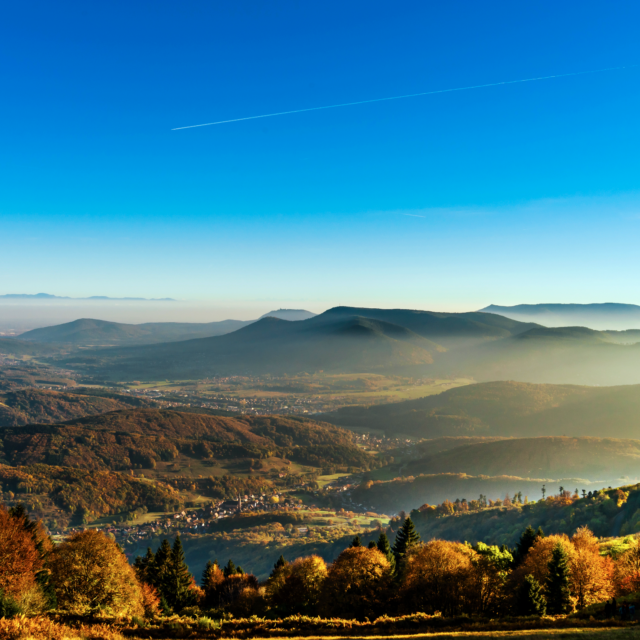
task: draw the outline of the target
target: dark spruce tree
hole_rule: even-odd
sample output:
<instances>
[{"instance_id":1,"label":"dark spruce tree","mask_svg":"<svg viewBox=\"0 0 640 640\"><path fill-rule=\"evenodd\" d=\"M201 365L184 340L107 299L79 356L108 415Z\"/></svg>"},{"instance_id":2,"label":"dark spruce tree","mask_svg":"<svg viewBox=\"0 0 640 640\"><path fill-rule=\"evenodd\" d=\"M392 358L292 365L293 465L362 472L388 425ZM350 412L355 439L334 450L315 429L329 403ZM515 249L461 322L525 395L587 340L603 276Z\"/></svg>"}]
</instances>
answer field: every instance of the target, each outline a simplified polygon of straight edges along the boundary
<instances>
[{"instance_id":1,"label":"dark spruce tree","mask_svg":"<svg viewBox=\"0 0 640 640\"><path fill-rule=\"evenodd\" d=\"M155 580L155 556L150 546L144 556L137 556L133 565L139 580L153 585Z\"/></svg>"},{"instance_id":2,"label":"dark spruce tree","mask_svg":"<svg viewBox=\"0 0 640 640\"><path fill-rule=\"evenodd\" d=\"M385 555L391 566L392 573L395 572L395 557L394 555L386 533L382 532L379 537L377 543L377 547L380 552Z\"/></svg>"},{"instance_id":3,"label":"dark spruce tree","mask_svg":"<svg viewBox=\"0 0 640 640\"><path fill-rule=\"evenodd\" d=\"M517 597L517 605L518 615L525 616L545 616L547 604L540 585L533 575L527 575L518 592Z\"/></svg>"},{"instance_id":4,"label":"dark spruce tree","mask_svg":"<svg viewBox=\"0 0 640 640\"><path fill-rule=\"evenodd\" d=\"M562 545L558 542L553 549L551 559L548 565L548 574L546 583L547 605L547 611L553 615L561 615L570 612L572 608L569 583L569 566L568 557Z\"/></svg>"},{"instance_id":5,"label":"dark spruce tree","mask_svg":"<svg viewBox=\"0 0 640 640\"><path fill-rule=\"evenodd\" d=\"M270 577L274 577L278 572L288 564L283 555L280 555L280 556L277 561L274 565L272 570L270 574Z\"/></svg>"},{"instance_id":6,"label":"dark spruce tree","mask_svg":"<svg viewBox=\"0 0 640 640\"><path fill-rule=\"evenodd\" d=\"M514 556L514 565L519 566L524 560L528 552L533 546L539 535L533 528L531 525L528 525L521 535L519 542L516 545ZM540 528L538 532L541 532Z\"/></svg>"},{"instance_id":7,"label":"dark spruce tree","mask_svg":"<svg viewBox=\"0 0 640 640\"><path fill-rule=\"evenodd\" d=\"M229 576L236 575L237 571L235 565L231 559L230 558L227 564L223 569L223 573L225 578L228 578Z\"/></svg>"},{"instance_id":8,"label":"dark spruce tree","mask_svg":"<svg viewBox=\"0 0 640 640\"><path fill-rule=\"evenodd\" d=\"M351 548L360 547L362 546L361 543L359 535L356 535L353 539L350 545Z\"/></svg>"},{"instance_id":9,"label":"dark spruce tree","mask_svg":"<svg viewBox=\"0 0 640 640\"><path fill-rule=\"evenodd\" d=\"M393 548L393 553L395 557L396 565L397 567L408 551L418 543L420 538L410 517L407 517L396 535L396 537Z\"/></svg>"},{"instance_id":10,"label":"dark spruce tree","mask_svg":"<svg viewBox=\"0 0 640 640\"><path fill-rule=\"evenodd\" d=\"M163 593L169 606L175 611L179 611L194 604L195 599L192 587L194 580L185 561L184 551L179 534L175 540L170 555L168 567L163 582Z\"/></svg>"},{"instance_id":11,"label":"dark spruce tree","mask_svg":"<svg viewBox=\"0 0 640 640\"><path fill-rule=\"evenodd\" d=\"M368 543L368 548L371 549L377 549L377 545L375 541L374 542L373 540Z\"/></svg>"}]
</instances>

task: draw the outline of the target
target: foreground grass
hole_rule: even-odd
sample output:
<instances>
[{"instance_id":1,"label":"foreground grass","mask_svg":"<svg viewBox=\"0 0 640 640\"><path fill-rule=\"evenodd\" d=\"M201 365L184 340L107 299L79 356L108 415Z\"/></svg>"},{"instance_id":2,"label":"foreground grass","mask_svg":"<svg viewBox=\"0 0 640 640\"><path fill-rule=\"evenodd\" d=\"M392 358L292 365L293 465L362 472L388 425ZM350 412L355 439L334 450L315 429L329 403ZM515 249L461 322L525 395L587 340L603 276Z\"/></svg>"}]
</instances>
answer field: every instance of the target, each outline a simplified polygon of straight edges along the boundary
<instances>
[{"instance_id":1,"label":"foreground grass","mask_svg":"<svg viewBox=\"0 0 640 640\"><path fill-rule=\"evenodd\" d=\"M552 628L517 629L501 628L501 622L482 625L485 629L459 630L433 630L425 633L423 628L415 633L384 633L384 629L370 625L351 627L338 620L325 620L320 629L289 629L287 624L264 627L260 624L252 625L246 620L238 626L224 624L205 618L187 620L174 617L165 620L160 624L150 624L134 619L106 622L80 623L76 621L58 622L46 617L27 618L20 616L13 619L0 619L0 640L115 640L136 639L170 640L181 638L198 638L215 640L227 638L240 638L255 640L343 640L364 640L370 638L401 640L416 640L422 638L445 640L449 638L505 638L542 640L546 638L553 639L606 640L632 640L640 639L640 626L634 623L624 623L617 621L579 621L567 619L529 621L533 625L547 625Z\"/></svg>"}]
</instances>

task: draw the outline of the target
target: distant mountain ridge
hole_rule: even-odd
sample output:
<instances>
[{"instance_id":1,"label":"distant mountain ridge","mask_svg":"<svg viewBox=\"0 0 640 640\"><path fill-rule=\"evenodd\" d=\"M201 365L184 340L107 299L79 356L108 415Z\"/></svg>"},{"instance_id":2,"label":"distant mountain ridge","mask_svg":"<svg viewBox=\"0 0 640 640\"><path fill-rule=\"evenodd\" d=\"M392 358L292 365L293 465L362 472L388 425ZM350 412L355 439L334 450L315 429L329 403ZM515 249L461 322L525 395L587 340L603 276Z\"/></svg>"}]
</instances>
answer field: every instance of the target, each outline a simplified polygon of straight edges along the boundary
<instances>
[{"instance_id":1,"label":"distant mountain ridge","mask_svg":"<svg viewBox=\"0 0 640 640\"><path fill-rule=\"evenodd\" d=\"M480 311L484 313L493 313L513 319L530 322L536 322L552 327L579 325L599 330L613 330L640 329L640 306L632 304L614 303L570 304L549 303L547 304L521 304L512 306L490 305Z\"/></svg>"},{"instance_id":2,"label":"distant mountain ridge","mask_svg":"<svg viewBox=\"0 0 640 640\"><path fill-rule=\"evenodd\" d=\"M184 379L212 375L226 375L328 371L337 372L367 372L420 369L435 362L434 356L448 350L482 344L490 340L512 337L539 325L522 323L491 314L474 313L450 314L398 309L392 310L337 307L306 320L291 322L269 316L223 336L146 346L86 351L64 361L66 366L93 369L121 379L178 378Z\"/></svg>"},{"instance_id":3,"label":"distant mountain ridge","mask_svg":"<svg viewBox=\"0 0 640 640\"><path fill-rule=\"evenodd\" d=\"M233 319L204 323L159 322L135 324L121 323L89 318L83 318L70 322L31 330L20 335L19 341L70 345L77 346L117 346L150 344L185 340L223 335L237 330L256 321L254 320L245 321ZM277 317L285 320L296 321L314 317L313 313L303 310L291 310L281 309L263 315L262 317Z\"/></svg>"},{"instance_id":4,"label":"distant mountain ridge","mask_svg":"<svg viewBox=\"0 0 640 640\"><path fill-rule=\"evenodd\" d=\"M19 335L19 340L25 342L37 342L55 344L69 344L77 346L98 346L148 344L183 340L220 335L234 331L253 322L251 321L227 320L209 323L157 323L127 324L86 318L71 322L32 330Z\"/></svg>"},{"instance_id":5,"label":"distant mountain ridge","mask_svg":"<svg viewBox=\"0 0 640 640\"><path fill-rule=\"evenodd\" d=\"M316 316L317 314L304 310L296 309L279 309L263 314L259 319L267 317L273 317L285 320L296 321L305 320Z\"/></svg>"},{"instance_id":6,"label":"distant mountain ridge","mask_svg":"<svg viewBox=\"0 0 640 640\"><path fill-rule=\"evenodd\" d=\"M132 297L114 298L106 296L95 296L75 298L67 296L60 296L44 293L39 293L37 294L6 294L0 295L0 299L29 299L48 300L52 299L67 300L103 300L126 301L170 301L175 302L175 299L171 298L152 298L152 299L137 297Z\"/></svg>"}]
</instances>

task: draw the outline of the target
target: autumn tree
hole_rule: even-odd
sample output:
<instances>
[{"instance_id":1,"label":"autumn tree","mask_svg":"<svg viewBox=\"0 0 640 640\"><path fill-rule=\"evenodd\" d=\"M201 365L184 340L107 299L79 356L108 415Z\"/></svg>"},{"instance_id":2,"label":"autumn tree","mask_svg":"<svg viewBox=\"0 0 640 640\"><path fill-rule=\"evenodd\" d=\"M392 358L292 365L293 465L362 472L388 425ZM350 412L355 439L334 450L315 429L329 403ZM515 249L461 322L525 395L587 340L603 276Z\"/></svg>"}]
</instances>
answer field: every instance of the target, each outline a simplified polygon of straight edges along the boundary
<instances>
[{"instance_id":1,"label":"autumn tree","mask_svg":"<svg viewBox=\"0 0 640 640\"><path fill-rule=\"evenodd\" d=\"M581 609L591 604L605 601L614 595L615 591L613 578L614 574L614 566L611 558L601 556L597 539L587 527L580 527L571 539L575 551L570 562L570 577L571 591L576 600L577 609Z\"/></svg>"},{"instance_id":2,"label":"autumn tree","mask_svg":"<svg viewBox=\"0 0 640 640\"><path fill-rule=\"evenodd\" d=\"M204 593L204 606L209 607L221 606L221 594L220 592L221 586L225 579L224 575L217 562L217 561L212 562L210 560L207 564L203 573L202 586Z\"/></svg>"},{"instance_id":3,"label":"autumn tree","mask_svg":"<svg viewBox=\"0 0 640 640\"><path fill-rule=\"evenodd\" d=\"M640 544L636 541L634 545L626 551L620 556L615 564L615 568L614 579L616 588L619 594L626 595L640 590Z\"/></svg>"},{"instance_id":4,"label":"autumn tree","mask_svg":"<svg viewBox=\"0 0 640 640\"><path fill-rule=\"evenodd\" d=\"M547 578L549 571L549 563L551 559L554 547L558 544L562 546L565 552L571 557L575 552L574 548L569 539L566 535L552 535L544 538L538 537L537 538L522 562L513 572L510 577L511 590L515 592L517 586L523 582L525 575L532 574L539 584L545 586L547 582Z\"/></svg>"},{"instance_id":5,"label":"autumn tree","mask_svg":"<svg viewBox=\"0 0 640 640\"><path fill-rule=\"evenodd\" d=\"M550 613L556 615L569 613L572 609L570 585L570 579L569 556L562 544L559 541L554 547L552 551L551 559L548 564L548 572L546 582L546 590L547 608Z\"/></svg>"},{"instance_id":6,"label":"autumn tree","mask_svg":"<svg viewBox=\"0 0 640 640\"><path fill-rule=\"evenodd\" d=\"M42 569L44 565L43 559L39 553L33 536L26 530L20 517L13 517L4 505L0 505L0 590L6 599L11 599L19 605L23 601L30 604L27 608L38 608L37 598L42 599L36 576Z\"/></svg>"},{"instance_id":7,"label":"autumn tree","mask_svg":"<svg viewBox=\"0 0 640 640\"><path fill-rule=\"evenodd\" d=\"M317 608L322 587L327 575L327 567L325 561L316 555L303 558L299 558L283 567L267 581L266 590L267 597L274 608L283 615L302 614L313 614Z\"/></svg>"},{"instance_id":8,"label":"autumn tree","mask_svg":"<svg viewBox=\"0 0 640 640\"><path fill-rule=\"evenodd\" d=\"M528 573L519 588L517 594L516 611L518 615L525 616L544 616L546 613L546 601L542 591L542 587L532 575Z\"/></svg>"},{"instance_id":9,"label":"autumn tree","mask_svg":"<svg viewBox=\"0 0 640 640\"><path fill-rule=\"evenodd\" d=\"M362 547L345 549L330 567L321 592L321 610L325 615L360 619L377 617L384 611L391 580L391 569L387 559L379 550Z\"/></svg>"},{"instance_id":10,"label":"autumn tree","mask_svg":"<svg viewBox=\"0 0 640 640\"><path fill-rule=\"evenodd\" d=\"M514 558L508 549L489 545L479 542L473 547L474 553L471 557L472 570L470 575L471 585L470 599L475 602L474 611L485 614L499 614L505 600L505 586Z\"/></svg>"},{"instance_id":11,"label":"autumn tree","mask_svg":"<svg viewBox=\"0 0 640 640\"><path fill-rule=\"evenodd\" d=\"M432 540L426 544L414 547L407 555L404 576L400 589L401 601L407 612L423 611L427 613L440 612L447 615L455 615L471 608L473 597L471 593L473 568L472 559L476 554L471 548L464 544L441 540Z\"/></svg>"},{"instance_id":12,"label":"autumn tree","mask_svg":"<svg viewBox=\"0 0 640 640\"><path fill-rule=\"evenodd\" d=\"M116 543L99 531L87 530L73 535L54 549L51 557L50 566L55 586L59 609L68 613L78 615L85 615L101 611L117 617L128 615L140 615L144 612L142 591L134 570Z\"/></svg>"}]
</instances>

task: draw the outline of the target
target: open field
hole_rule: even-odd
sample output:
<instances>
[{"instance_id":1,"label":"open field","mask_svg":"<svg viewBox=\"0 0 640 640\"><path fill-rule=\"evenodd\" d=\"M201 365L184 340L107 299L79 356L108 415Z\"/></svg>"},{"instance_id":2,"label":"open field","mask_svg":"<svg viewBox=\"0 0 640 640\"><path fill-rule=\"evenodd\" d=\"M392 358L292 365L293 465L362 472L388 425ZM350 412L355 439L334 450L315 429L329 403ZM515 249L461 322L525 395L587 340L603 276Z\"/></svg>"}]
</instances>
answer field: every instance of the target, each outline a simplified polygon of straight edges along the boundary
<instances>
[{"instance_id":1,"label":"open field","mask_svg":"<svg viewBox=\"0 0 640 640\"><path fill-rule=\"evenodd\" d=\"M185 380L126 383L127 388L136 391L156 389L166 396L174 396L176 400L201 399L205 401L216 401L222 398L249 406L254 401L313 401L314 405L320 403L323 410L333 407L358 404L367 405L415 399L440 393L449 389L473 383L471 378L435 379L419 379L373 374L315 374L276 378L234 377L210 380Z\"/></svg>"},{"instance_id":2,"label":"open field","mask_svg":"<svg viewBox=\"0 0 640 640\"><path fill-rule=\"evenodd\" d=\"M493 638L516 639L531 638L537 640L544 640L548 638L590 640L635 640L640 638L640 629L632 627L630 628L568 629L505 631L459 632L438 632L422 634L378 635L372 636L363 635L319 636L301 636L308 640L320 639L325 640L338 640L347 637L353 640L368 640L373 637L379 640L415 640L428 639L447 640L451 638ZM270 635L264 637L272 640L278 640L279 636ZM291 636L280 636L289 640L296 640ZM261 636L252 636L253 640L261 640Z\"/></svg>"}]
</instances>

